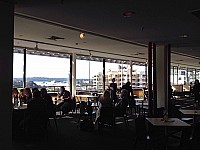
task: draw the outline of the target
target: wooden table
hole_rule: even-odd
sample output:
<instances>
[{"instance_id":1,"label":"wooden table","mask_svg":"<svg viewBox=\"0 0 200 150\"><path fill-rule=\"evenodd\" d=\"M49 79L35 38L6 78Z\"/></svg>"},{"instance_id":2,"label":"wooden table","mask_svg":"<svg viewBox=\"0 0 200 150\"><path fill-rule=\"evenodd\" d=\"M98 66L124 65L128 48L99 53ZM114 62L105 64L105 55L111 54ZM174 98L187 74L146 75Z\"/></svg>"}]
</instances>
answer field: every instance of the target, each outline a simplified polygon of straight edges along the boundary
<instances>
[{"instance_id":1,"label":"wooden table","mask_svg":"<svg viewBox=\"0 0 200 150\"><path fill-rule=\"evenodd\" d=\"M76 95L76 97L79 97L81 102L82 98L87 98L88 101L92 99L93 99L97 100L98 96L90 95Z\"/></svg>"}]
</instances>

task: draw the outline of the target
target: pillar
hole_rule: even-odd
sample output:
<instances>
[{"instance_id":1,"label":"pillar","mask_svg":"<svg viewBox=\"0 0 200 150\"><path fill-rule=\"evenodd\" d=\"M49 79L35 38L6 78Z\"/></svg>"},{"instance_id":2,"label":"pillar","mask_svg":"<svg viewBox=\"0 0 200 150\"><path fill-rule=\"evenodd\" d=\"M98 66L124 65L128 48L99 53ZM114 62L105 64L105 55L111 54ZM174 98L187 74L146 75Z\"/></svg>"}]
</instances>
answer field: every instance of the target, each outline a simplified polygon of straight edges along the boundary
<instances>
[{"instance_id":1,"label":"pillar","mask_svg":"<svg viewBox=\"0 0 200 150\"><path fill-rule=\"evenodd\" d=\"M153 108L152 93L152 48L153 48L152 44L153 46L152 42L149 42L148 49L148 107L149 107L148 111L148 115L152 115L153 113Z\"/></svg>"},{"instance_id":2,"label":"pillar","mask_svg":"<svg viewBox=\"0 0 200 150\"><path fill-rule=\"evenodd\" d=\"M170 46L160 45L158 45L156 51L156 71L157 89L157 108L159 108L164 107L166 112L168 112L168 104L169 96L170 78L170 56L171 52L170 50Z\"/></svg>"},{"instance_id":3,"label":"pillar","mask_svg":"<svg viewBox=\"0 0 200 150\"><path fill-rule=\"evenodd\" d=\"M1 120L0 127L0 147L5 150L11 150L12 148L12 96L13 76L13 44L14 24L14 4L9 1L3 0L5 1L0 1L0 8L1 12L0 17L1 22L0 25L0 43L1 41L0 48L0 80L1 78L0 87L0 96L1 100L0 111L0 116Z\"/></svg>"},{"instance_id":4,"label":"pillar","mask_svg":"<svg viewBox=\"0 0 200 150\"><path fill-rule=\"evenodd\" d=\"M72 55L72 96L75 96L76 94L76 55L74 52Z\"/></svg>"},{"instance_id":5,"label":"pillar","mask_svg":"<svg viewBox=\"0 0 200 150\"><path fill-rule=\"evenodd\" d=\"M130 60L130 66L129 64L130 68L129 74L129 78L131 85L132 88L132 69L133 71L132 66L132 60Z\"/></svg>"},{"instance_id":6,"label":"pillar","mask_svg":"<svg viewBox=\"0 0 200 150\"><path fill-rule=\"evenodd\" d=\"M23 88L27 87L26 86L26 48L23 50L24 54L23 52L24 56L24 60L23 63L24 61L23 68Z\"/></svg>"},{"instance_id":7,"label":"pillar","mask_svg":"<svg viewBox=\"0 0 200 150\"><path fill-rule=\"evenodd\" d=\"M103 91L105 91L105 59L103 59Z\"/></svg>"}]
</instances>

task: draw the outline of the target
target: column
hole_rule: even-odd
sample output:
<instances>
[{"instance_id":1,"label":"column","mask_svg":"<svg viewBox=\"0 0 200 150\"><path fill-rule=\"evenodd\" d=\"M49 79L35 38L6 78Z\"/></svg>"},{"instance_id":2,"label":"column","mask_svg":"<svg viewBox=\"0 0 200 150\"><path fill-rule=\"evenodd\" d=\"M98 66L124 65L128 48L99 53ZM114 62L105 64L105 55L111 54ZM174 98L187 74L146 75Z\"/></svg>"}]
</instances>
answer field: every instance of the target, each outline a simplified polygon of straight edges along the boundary
<instances>
[{"instance_id":1,"label":"column","mask_svg":"<svg viewBox=\"0 0 200 150\"><path fill-rule=\"evenodd\" d=\"M0 145L1 149L7 150L11 150L12 148L12 95L13 75L13 44L14 24L14 4L5 0L4 1L0 1L0 8L1 12L0 17L1 22L0 25L0 42L1 40L0 49L0 80L1 78L0 87L0 96L1 100L0 111L0 116L1 120L0 127Z\"/></svg>"},{"instance_id":2,"label":"column","mask_svg":"<svg viewBox=\"0 0 200 150\"><path fill-rule=\"evenodd\" d=\"M154 42L153 44L153 113L155 114L156 113L157 105L157 74L156 70L157 72L157 66L156 68L157 64L157 59L155 58L157 58L156 54L157 56L156 46Z\"/></svg>"},{"instance_id":3,"label":"column","mask_svg":"<svg viewBox=\"0 0 200 150\"><path fill-rule=\"evenodd\" d=\"M26 86L26 48L22 51L24 51L24 58L23 71L23 88L27 87Z\"/></svg>"},{"instance_id":4,"label":"column","mask_svg":"<svg viewBox=\"0 0 200 150\"><path fill-rule=\"evenodd\" d=\"M147 87L148 80L147 67L147 63L149 62L146 62L145 65L145 87Z\"/></svg>"},{"instance_id":5,"label":"column","mask_svg":"<svg viewBox=\"0 0 200 150\"><path fill-rule=\"evenodd\" d=\"M186 82L189 83L188 73L189 69L187 67L186 69Z\"/></svg>"},{"instance_id":6,"label":"column","mask_svg":"<svg viewBox=\"0 0 200 150\"><path fill-rule=\"evenodd\" d=\"M157 89L157 108L159 108L164 107L167 112L168 110L168 102L169 96L170 78L170 54L171 54L170 50L170 46L160 45L158 45L156 51L156 71Z\"/></svg>"},{"instance_id":7,"label":"column","mask_svg":"<svg viewBox=\"0 0 200 150\"><path fill-rule=\"evenodd\" d=\"M148 46L148 107L149 105L148 114L151 115L153 114L152 110L153 112L153 108L152 93L152 42L150 42Z\"/></svg>"},{"instance_id":8,"label":"column","mask_svg":"<svg viewBox=\"0 0 200 150\"><path fill-rule=\"evenodd\" d=\"M130 60L130 66L129 64L130 68L129 73L129 78L131 85L132 88L132 60Z\"/></svg>"},{"instance_id":9,"label":"column","mask_svg":"<svg viewBox=\"0 0 200 150\"><path fill-rule=\"evenodd\" d=\"M69 81L69 85L71 95L72 93L72 72L73 70L72 68L73 64L72 66L73 62L73 57L74 56L70 55L70 68Z\"/></svg>"},{"instance_id":10,"label":"column","mask_svg":"<svg viewBox=\"0 0 200 150\"><path fill-rule=\"evenodd\" d=\"M72 96L75 96L76 94L76 55L74 52L72 55Z\"/></svg>"},{"instance_id":11,"label":"column","mask_svg":"<svg viewBox=\"0 0 200 150\"><path fill-rule=\"evenodd\" d=\"M105 59L103 59L103 91L105 91Z\"/></svg>"}]
</instances>

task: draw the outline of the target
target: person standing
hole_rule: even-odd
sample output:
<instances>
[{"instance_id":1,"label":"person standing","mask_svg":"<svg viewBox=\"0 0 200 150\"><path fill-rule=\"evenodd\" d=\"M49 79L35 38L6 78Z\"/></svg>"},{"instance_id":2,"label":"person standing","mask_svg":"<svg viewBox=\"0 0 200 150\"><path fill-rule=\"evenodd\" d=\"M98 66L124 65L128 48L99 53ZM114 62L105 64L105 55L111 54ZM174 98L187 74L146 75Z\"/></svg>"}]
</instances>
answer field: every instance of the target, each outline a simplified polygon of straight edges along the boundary
<instances>
[{"instance_id":1,"label":"person standing","mask_svg":"<svg viewBox=\"0 0 200 150\"><path fill-rule=\"evenodd\" d=\"M195 99L195 103L198 103L199 106L200 102L200 85L199 80L196 79L193 87L193 92Z\"/></svg>"},{"instance_id":2,"label":"person standing","mask_svg":"<svg viewBox=\"0 0 200 150\"><path fill-rule=\"evenodd\" d=\"M110 83L110 90L111 98L115 103L117 99L116 91L117 93L117 84L115 82L115 78L113 78L112 81L112 83Z\"/></svg>"}]
</instances>

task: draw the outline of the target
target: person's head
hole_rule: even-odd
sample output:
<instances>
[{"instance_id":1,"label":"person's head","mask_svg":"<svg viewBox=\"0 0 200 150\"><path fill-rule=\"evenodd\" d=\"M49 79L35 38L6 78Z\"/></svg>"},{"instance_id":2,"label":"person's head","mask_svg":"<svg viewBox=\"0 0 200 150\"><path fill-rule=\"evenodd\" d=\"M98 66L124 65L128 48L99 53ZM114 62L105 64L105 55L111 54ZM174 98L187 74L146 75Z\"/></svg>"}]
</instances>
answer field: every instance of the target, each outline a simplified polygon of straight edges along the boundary
<instances>
[{"instance_id":1,"label":"person's head","mask_svg":"<svg viewBox=\"0 0 200 150\"><path fill-rule=\"evenodd\" d=\"M122 89L121 94L121 98L125 98L128 97L128 91L126 89Z\"/></svg>"},{"instance_id":2,"label":"person's head","mask_svg":"<svg viewBox=\"0 0 200 150\"><path fill-rule=\"evenodd\" d=\"M39 91L34 91L33 94L33 98L40 98L41 96L41 92Z\"/></svg>"},{"instance_id":3,"label":"person's head","mask_svg":"<svg viewBox=\"0 0 200 150\"><path fill-rule=\"evenodd\" d=\"M199 80L197 78L195 81L195 84L199 84Z\"/></svg>"},{"instance_id":4,"label":"person's head","mask_svg":"<svg viewBox=\"0 0 200 150\"><path fill-rule=\"evenodd\" d=\"M125 84L128 86L130 86L130 82L129 81Z\"/></svg>"},{"instance_id":5,"label":"person's head","mask_svg":"<svg viewBox=\"0 0 200 150\"><path fill-rule=\"evenodd\" d=\"M41 96L44 97L47 93L47 92L46 88L43 88L39 91L41 92Z\"/></svg>"},{"instance_id":6,"label":"person's head","mask_svg":"<svg viewBox=\"0 0 200 150\"><path fill-rule=\"evenodd\" d=\"M39 91L38 88L34 87L36 88L32 88L32 93L36 92L34 91Z\"/></svg>"},{"instance_id":7,"label":"person's head","mask_svg":"<svg viewBox=\"0 0 200 150\"><path fill-rule=\"evenodd\" d=\"M33 95L32 94L30 88L25 88L23 91L24 95L27 96Z\"/></svg>"},{"instance_id":8,"label":"person's head","mask_svg":"<svg viewBox=\"0 0 200 150\"><path fill-rule=\"evenodd\" d=\"M61 86L60 89L61 92L65 91L65 87L63 86Z\"/></svg>"},{"instance_id":9,"label":"person's head","mask_svg":"<svg viewBox=\"0 0 200 150\"><path fill-rule=\"evenodd\" d=\"M16 97L17 95L18 97L18 89L17 88L13 88L12 91L12 96Z\"/></svg>"},{"instance_id":10,"label":"person's head","mask_svg":"<svg viewBox=\"0 0 200 150\"><path fill-rule=\"evenodd\" d=\"M103 99L105 100L110 99L110 91L109 90L105 90L103 94Z\"/></svg>"},{"instance_id":11,"label":"person's head","mask_svg":"<svg viewBox=\"0 0 200 150\"><path fill-rule=\"evenodd\" d=\"M114 83L115 82L115 78L112 78L112 82Z\"/></svg>"}]
</instances>

